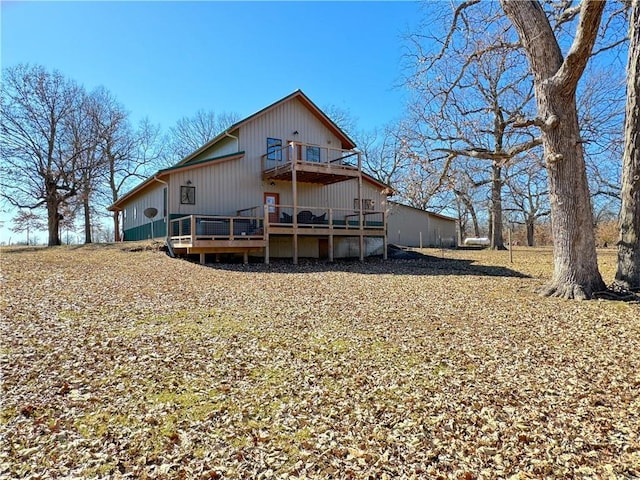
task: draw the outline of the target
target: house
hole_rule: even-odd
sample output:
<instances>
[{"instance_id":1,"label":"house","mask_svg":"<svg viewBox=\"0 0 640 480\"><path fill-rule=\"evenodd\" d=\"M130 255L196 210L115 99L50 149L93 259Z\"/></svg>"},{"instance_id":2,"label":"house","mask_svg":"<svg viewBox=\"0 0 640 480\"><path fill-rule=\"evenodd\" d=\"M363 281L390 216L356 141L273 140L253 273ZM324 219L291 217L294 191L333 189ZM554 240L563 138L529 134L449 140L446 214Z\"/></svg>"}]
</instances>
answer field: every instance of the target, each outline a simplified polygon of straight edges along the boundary
<instances>
[{"instance_id":1,"label":"house","mask_svg":"<svg viewBox=\"0 0 640 480\"><path fill-rule=\"evenodd\" d=\"M387 186L362 172L360 155L353 141L301 91L297 91L233 125L174 166L159 171L119 199L108 209L120 213L125 241L165 237L168 244L177 254L198 254L204 264L206 254L242 254L246 263L249 255L262 256L267 264L272 257L291 258L296 264L299 257L333 258L380 254L386 257L387 245L387 198L393 191Z\"/></svg>"},{"instance_id":2,"label":"house","mask_svg":"<svg viewBox=\"0 0 640 480\"><path fill-rule=\"evenodd\" d=\"M457 247L457 220L447 216L430 212L398 203L388 201L387 218L388 238L389 242L408 247Z\"/></svg>"}]
</instances>

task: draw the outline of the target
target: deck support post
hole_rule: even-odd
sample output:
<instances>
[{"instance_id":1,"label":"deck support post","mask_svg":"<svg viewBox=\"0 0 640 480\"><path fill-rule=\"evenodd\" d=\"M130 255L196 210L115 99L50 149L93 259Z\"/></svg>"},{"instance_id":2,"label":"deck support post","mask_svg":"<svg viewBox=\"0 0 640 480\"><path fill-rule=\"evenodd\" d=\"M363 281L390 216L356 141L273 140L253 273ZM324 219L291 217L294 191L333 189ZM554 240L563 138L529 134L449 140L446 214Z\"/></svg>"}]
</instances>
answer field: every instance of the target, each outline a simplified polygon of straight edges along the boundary
<instances>
[{"instance_id":1,"label":"deck support post","mask_svg":"<svg viewBox=\"0 0 640 480\"><path fill-rule=\"evenodd\" d=\"M199 263L203 265L205 264L205 255L207 254L203 253L200 253L200 259Z\"/></svg>"},{"instance_id":2,"label":"deck support post","mask_svg":"<svg viewBox=\"0 0 640 480\"><path fill-rule=\"evenodd\" d=\"M383 199L383 206L382 204L383 212L383 227L384 231L383 242L383 260L388 260L388 229L387 227L388 223L387 208L386 195Z\"/></svg>"},{"instance_id":3,"label":"deck support post","mask_svg":"<svg viewBox=\"0 0 640 480\"><path fill-rule=\"evenodd\" d=\"M357 155L358 159L358 195L359 213L358 217L359 229L359 259L362 263L364 260L364 225L363 204L363 200L362 196L363 192L363 184L362 173L361 156L359 151Z\"/></svg>"},{"instance_id":4,"label":"deck support post","mask_svg":"<svg viewBox=\"0 0 640 480\"><path fill-rule=\"evenodd\" d=\"M265 240L264 255L264 261L265 265L269 265L270 261L269 238L269 207L266 203L263 207L264 208L263 227L263 239Z\"/></svg>"},{"instance_id":5,"label":"deck support post","mask_svg":"<svg viewBox=\"0 0 640 480\"><path fill-rule=\"evenodd\" d=\"M245 265L249 263L248 258L248 250L245 250L243 253L243 264L245 264Z\"/></svg>"},{"instance_id":6,"label":"deck support post","mask_svg":"<svg viewBox=\"0 0 640 480\"><path fill-rule=\"evenodd\" d=\"M331 233L328 238L328 250L329 262L334 262L334 237Z\"/></svg>"},{"instance_id":7,"label":"deck support post","mask_svg":"<svg viewBox=\"0 0 640 480\"><path fill-rule=\"evenodd\" d=\"M293 219L293 227L294 231L293 236L293 264L298 265L298 232L297 207L298 203L297 194L297 161L296 150L291 142L289 150L288 151L290 152L292 181Z\"/></svg>"}]
</instances>

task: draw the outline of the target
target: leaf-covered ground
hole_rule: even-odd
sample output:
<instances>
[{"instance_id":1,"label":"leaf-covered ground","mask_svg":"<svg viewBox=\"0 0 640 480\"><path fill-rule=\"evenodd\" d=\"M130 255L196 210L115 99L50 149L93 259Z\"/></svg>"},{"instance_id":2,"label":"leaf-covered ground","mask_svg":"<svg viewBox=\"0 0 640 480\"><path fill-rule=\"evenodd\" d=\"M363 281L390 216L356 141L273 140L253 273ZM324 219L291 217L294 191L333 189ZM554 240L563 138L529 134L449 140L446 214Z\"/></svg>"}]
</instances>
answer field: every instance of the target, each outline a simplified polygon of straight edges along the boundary
<instances>
[{"instance_id":1,"label":"leaf-covered ground","mask_svg":"<svg viewBox=\"0 0 640 480\"><path fill-rule=\"evenodd\" d=\"M640 477L640 304L600 300L580 302L538 297L536 292L551 275L551 251L517 249L511 265L507 252L427 250L428 259L356 262L203 266L171 258L154 249L134 252L115 246L1 250L2 284L0 478L372 478L514 479L567 478L628 479ZM613 279L615 251L601 251L600 264L606 283Z\"/></svg>"}]
</instances>

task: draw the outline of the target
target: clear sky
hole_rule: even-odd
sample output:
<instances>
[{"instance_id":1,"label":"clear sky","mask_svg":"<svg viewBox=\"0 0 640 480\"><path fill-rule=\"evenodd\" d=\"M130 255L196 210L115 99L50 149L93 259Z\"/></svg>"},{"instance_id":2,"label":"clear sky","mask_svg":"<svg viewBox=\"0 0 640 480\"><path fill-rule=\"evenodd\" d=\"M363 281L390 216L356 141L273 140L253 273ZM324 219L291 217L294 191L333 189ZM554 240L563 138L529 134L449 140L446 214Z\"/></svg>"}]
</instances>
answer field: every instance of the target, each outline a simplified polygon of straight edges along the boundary
<instances>
[{"instance_id":1,"label":"clear sky","mask_svg":"<svg viewBox=\"0 0 640 480\"><path fill-rule=\"evenodd\" d=\"M349 111L358 121L358 127L366 129L389 122L402 114L403 92L395 87L400 82L403 47L407 44L402 36L420 21L421 5L416 2L22 2L2 1L2 67L24 62L37 63L59 71L89 89L103 84L130 112L133 119L148 118L166 129L181 117L193 115L198 109L235 112L247 116L299 88L320 106L335 105Z\"/></svg>"},{"instance_id":2,"label":"clear sky","mask_svg":"<svg viewBox=\"0 0 640 480\"><path fill-rule=\"evenodd\" d=\"M348 111L357 121L357 128L371 129L399 118L403 114L404 94L398 86L402 77L403 54L407 45L404 36L420 23L424 10L420 2L327 2L236 2L201 1L191 2L135 2L121 1L99 2L35 2L2 0L1 5L1 68L23 63L40 64L50 70L56 69L90 90L102 84L128 109L134 123L146 117L166 130L182 117L193 115L198 109L237 113L243 118L300 88L321 108L332 105ZM0 227L0 241L16 240L21 236L9 231L9 222ZM8 220L15 212L0 214L0 220Z\"/></svg>"}]
</instances>

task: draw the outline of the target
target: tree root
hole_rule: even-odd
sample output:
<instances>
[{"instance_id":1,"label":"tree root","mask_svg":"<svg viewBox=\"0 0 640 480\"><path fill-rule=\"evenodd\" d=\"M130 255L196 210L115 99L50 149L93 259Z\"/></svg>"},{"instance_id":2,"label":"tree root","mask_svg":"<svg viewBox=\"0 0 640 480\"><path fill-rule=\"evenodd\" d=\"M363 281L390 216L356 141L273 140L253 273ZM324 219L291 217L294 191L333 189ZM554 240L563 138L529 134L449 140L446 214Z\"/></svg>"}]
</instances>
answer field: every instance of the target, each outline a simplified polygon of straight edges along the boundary
<instances>
[{"instance_id":1,"label":"tree root","mask_svg":"<svg viewBox=\"0 0 640 480\"><path fill-rule=\"evenodd\" d=\"M541 296L567 299L584 300L592 299L592 292L587 290L581 285L569 283L565 284L558 284L554 283L547 286L540 291Z\"/></svg>"},{"instance_id":2,"label":"tree root","mask_svg":"<svg viewBox=\"0 0 640 480\"><path fill-rule=\"evenodd\" d=\"M545 287L539 292L541 296L550 297L579 300L598 299L627 302L640 302L640 295L633 289L628 289L615 283L603 290L592 291L580 285L570 283L566 284L558 284L554 283Z\"/></svg>"},{"instance_id":3,"label":"tree root","mask_svg":"<svg viewBox=\"0 0 640 480\"><path fill-rule=\"evenodd\" d=\"M638 295L639 289L630 289L618 284L614 283L605 290L603 291L594 292L593 298L616 301L640 303L640 295Z\"/></svg>"}]
</instances>

